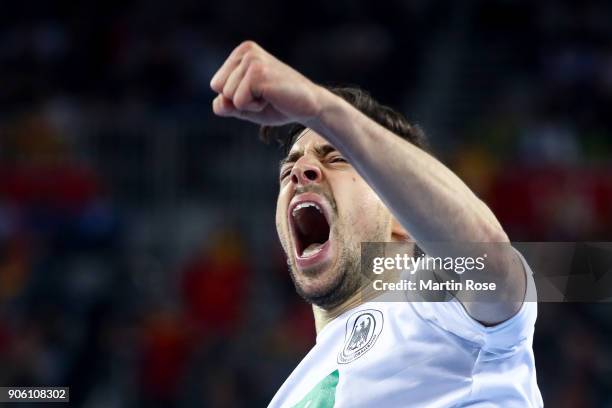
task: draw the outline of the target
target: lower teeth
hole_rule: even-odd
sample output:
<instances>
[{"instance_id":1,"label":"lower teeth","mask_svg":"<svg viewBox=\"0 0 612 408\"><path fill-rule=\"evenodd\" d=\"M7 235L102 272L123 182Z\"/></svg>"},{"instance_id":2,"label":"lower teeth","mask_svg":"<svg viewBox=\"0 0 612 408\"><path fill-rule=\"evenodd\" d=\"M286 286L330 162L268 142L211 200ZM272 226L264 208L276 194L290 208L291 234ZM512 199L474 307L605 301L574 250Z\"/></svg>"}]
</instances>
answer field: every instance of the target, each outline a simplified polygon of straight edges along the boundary
<instances>
[{"instance_id":1,"label":"lower teeth","mask_svg":"<svg viewBox=\"0 0 612 408\"><path fill-rule=\"evenodd\" d=\"M321 250L322 244L318 243L312 243L314 244L310 244L306 249L305 248L302 254L302 257L307 257L311 256L315 254Z\"/></svg>"}]
</instances>

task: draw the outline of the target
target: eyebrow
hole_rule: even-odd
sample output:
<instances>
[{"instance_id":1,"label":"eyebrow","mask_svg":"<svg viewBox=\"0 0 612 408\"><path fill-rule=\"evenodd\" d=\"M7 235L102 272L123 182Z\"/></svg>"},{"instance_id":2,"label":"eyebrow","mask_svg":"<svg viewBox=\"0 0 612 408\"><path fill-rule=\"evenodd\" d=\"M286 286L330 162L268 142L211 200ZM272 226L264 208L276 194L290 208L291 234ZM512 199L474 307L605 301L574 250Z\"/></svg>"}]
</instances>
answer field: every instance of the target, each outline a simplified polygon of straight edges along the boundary
<instances>
[{"instance_id":1,"label":"eyebrow","mask_svg":"<svg viewBox=\"0 0 612 408\"><path fill-rule=\"evenodd\" d=\"M321 158L325 157L329 154L338 150L330 144L321 144L323 145L318 145L313 148L316 155ZM303 156L305 150L301 149L302 150L297 150L292 152L286 157L279 162L279 167L281 167L288 163L296 162L299 158Z\"/></svg>"}]
</instances>

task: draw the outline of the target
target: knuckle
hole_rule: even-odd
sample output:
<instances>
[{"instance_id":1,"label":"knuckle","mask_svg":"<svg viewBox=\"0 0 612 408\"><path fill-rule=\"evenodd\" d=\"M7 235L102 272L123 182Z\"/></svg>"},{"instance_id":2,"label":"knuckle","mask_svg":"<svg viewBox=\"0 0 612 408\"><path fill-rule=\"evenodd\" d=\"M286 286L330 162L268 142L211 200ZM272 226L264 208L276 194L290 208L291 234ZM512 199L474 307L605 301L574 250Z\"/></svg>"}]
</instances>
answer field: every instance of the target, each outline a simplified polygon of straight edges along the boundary
<instances>
[{"instance_id":1,"label":"knuckle","mask_svg":"<svg viewBox=\"0 0 612 408\"><path fill-rule=\"evenodd\" d=\"M266 73L266 69L265 64L258 60L250 64L249 68L250 74L253 77L258 79L262 79L265 77Z\"/></svg>"},{"instance_id":2,"label":"knuckle","mask_svg":"<svg viewBox=\"0 0 612 408\"><path fill-rule=\"evenodd\" d=\"M257 45L254 41L250 40L246 40L241 43L240 47L245 50L252 50L256 48L257 46Z\"/></svg>"},{"instance_id":3,"label":"knuckle","mask_svg":"<svg viewBox=\"0 0 612 408\"><path fill-rule=\"evenodd\" d=\"M251 51L247 51L242 58L242 63L249 65L250 65L256 61L257 61L257 56Z\"/></svg>"}]
</instances>

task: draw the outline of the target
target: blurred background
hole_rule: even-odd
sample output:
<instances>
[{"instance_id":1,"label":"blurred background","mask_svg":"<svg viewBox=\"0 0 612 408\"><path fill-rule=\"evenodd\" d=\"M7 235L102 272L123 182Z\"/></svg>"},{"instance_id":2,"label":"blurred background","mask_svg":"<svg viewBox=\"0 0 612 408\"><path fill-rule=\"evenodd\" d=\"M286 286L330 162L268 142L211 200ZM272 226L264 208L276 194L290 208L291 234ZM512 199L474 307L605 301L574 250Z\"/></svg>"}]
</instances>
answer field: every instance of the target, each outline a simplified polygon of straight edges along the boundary
<instances>
[{"instance_id":1,"label":"blurred background","mask_svg":"<svg viewBox=\"0 0 612 408\"><path fill-rule=\"evenodd\" d=\"M231 50L244 39L252 39L314 80L326 84L359 84L424 127L439 158L459 174L493 209L513 241L612 241L612 3L605 1L399 0L383 2L313 0L305 2L226 0L212 1L179 0L171 2L133 1L79 2L2 2L0 20L0 386L70 386L73 407L263 407L315 341L311 309L294 293L273 224L280 149L259 143L256 126L212 117L209 79ZM534 345L540 387L546 404L555 407L612 407L612 306L604 304L541 304Z\"/></svg>"}]
</instances>

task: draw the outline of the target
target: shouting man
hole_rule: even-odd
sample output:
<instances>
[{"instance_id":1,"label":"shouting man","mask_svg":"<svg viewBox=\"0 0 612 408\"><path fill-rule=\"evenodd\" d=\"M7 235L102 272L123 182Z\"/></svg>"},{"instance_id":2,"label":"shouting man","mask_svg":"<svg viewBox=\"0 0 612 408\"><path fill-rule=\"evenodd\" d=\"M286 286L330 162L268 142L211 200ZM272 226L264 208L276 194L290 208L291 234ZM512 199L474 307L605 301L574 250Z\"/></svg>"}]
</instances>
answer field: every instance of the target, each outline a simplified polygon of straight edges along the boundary
<instances>
[{"instance_id":1,"label":"shouting man","mask_svg":"<svg viewBox=\"0 0 612 408\"><path fill-rule=\"evenodd\" d=\"M211 87L218 95L213 102L213 111L219 116L240 118L261 125L264 136L284 125L292 125L285 139L288 155L281 161L276 227L297 292L312 305L318 338L314 347L293 372L270 402L271 407L438 407L467 406L534 407L543 405L536 381L532 342L538 304L524 300L534 291L532 272L520 254L510 247L507 236L491 211L454 173L425 151L423 134L397 112L374 101L367 93L355 88L325 88L314 83L249 40L236 47L211 80ZM496 301L483 292L457 290L447 302L380 302L365 294L360 272L361 244L365 242L390 242L413 243L427 256L443 256L437 242L506 243L509 250L493 251L486 262L495 266L486 270L497 284Z\"/></svg>"}]
</instances>

